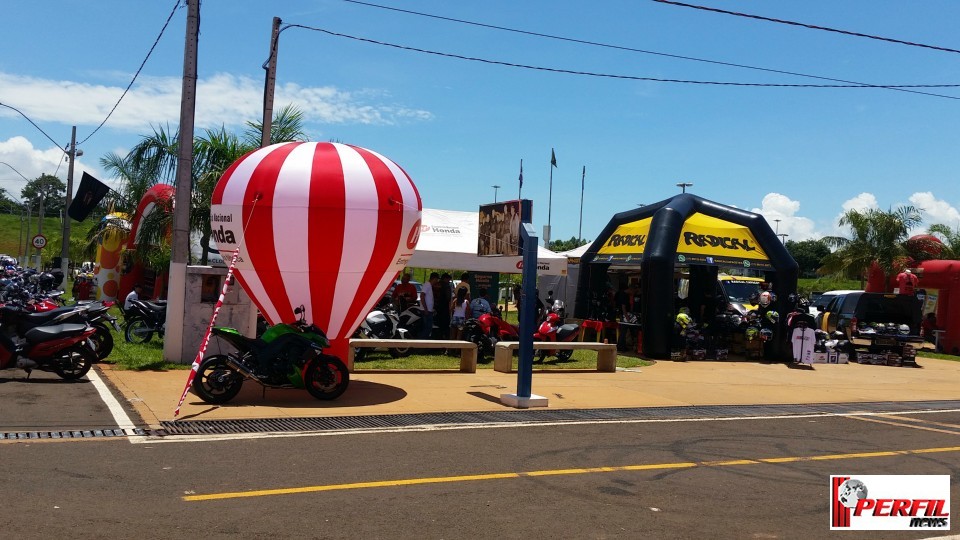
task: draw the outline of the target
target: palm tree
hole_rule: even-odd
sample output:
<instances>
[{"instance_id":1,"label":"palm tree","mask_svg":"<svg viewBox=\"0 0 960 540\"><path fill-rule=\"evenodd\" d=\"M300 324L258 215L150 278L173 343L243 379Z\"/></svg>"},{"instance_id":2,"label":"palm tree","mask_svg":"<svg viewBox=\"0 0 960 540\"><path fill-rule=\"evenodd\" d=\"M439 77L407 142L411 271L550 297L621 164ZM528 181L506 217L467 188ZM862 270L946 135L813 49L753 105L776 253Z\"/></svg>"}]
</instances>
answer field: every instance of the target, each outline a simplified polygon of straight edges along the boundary
<instances>
[{"instance_id":1,"label":"palm tree","mask_svg":"<svg viewBox=\"0 0 960 540\"><path fill-rule=\"evenodd\" d=\"M876 209L869 209L864 211L849 210L842 215L838 222L839 226L850 226L853 238L835 236L822 238L824 242L836 250L824 258L823 270L830 273L852 275L860 278L862 287L867 273L874 263L883 271L886 284L891 276L903 269L907 255L905 244L910 230L920 225L922 217L918 209L907 204L894 210L883 211Z\"/></svg>"},{"instance_id":2,"label":"palm tree","mask_svg":"<svg viewBox=\"0 0 960 540\"><path fill-rule=\"evenodd\" d=\"M260 146L262 122L247 122L247 128L242 139L222 127L218 130L205 130L204 135L195 139L193 164L191 173L193 186L189 218L191 231L199 231L202 250L199 263L205 265L208 261L210 232L210 212L212 193L221 176L234 161ZM138 178L131 185L129 197L138 202L147 188L158 182L175 184L178 153L177 135L160 128L154 130L154 134L141 140L123 161L127 169L116 168L116 172L123 172L125 178ZM140 223L138 236L148 245L160 246L160 250L138 250L136 256L142 260L149 254L157 268L162 266L163 259L157 259L157 252L164 252L169 261L169 242L167 236L172 227L172 210L153 213ZM307 140L302 127L303 113L294 106L285 106L276 113L271 130L271 143Z\"/></svg>"},{"instance_id":3,"label":"palm tree","mask_svg":"<svg viewBox=\"0 0 960 540\"><path fill-rule=\"evenodd\" d=\"M960 257L960 229L950 229L950 227L944 224L935 224L930 226L928 230L930 234L935 236L941 240L943 244L943 248L941 254L941 258L948 259L955 259Z\"/></svg>"}]
</instances>

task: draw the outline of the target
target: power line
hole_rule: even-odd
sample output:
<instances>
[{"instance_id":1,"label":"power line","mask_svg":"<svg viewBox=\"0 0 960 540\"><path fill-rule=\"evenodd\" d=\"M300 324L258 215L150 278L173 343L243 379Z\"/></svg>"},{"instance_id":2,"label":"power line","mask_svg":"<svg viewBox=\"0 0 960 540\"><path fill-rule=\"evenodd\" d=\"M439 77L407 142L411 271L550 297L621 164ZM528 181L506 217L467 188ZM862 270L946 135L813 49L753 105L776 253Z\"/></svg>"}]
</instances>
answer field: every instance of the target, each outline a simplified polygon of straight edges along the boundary
<instances>
[{"instance_id":1,"label":"power line","mask_svg":"<svg viewBox=\"0 0 960 540\"><path fill-rule=\"evenodd\" d=\"M155 48L159 42L175 13L180 6L180 0L176 0L172 10L165 22L158 35L130 82L125 89L120 97L109 112L104 119L93 131L77 144L81 145L91 138L107 122L131 88L135 82Z\"/></svg>"},{"instance_id":2,"label":"power line","mask_svg":"<svg viewBox=\"0 0 960 540\"><path fill-rule=\"evenodd\" d=\"M0 106L6 107L18 113L44 135L50 141L58 148L62 149L60 144L58 143L51 137L31 119L18 109L10 105L5 104L0 101Z\"/></svg>"},{"instance_id":3,"label":"power line","mask_svg":"<svg viewBox=\"0 0 960 540\"><path fill-rule=\"evenodd\" d=\"M863 86L875 86L855 81L828 77L790 71L701 58L636 48L568 37L530 31L426 13L377 4L358 0L343 0L344 2L424 17L502 31L580 44L625 51L725 66L823 80ZM912 91L901 87L877 86L887 89L913 93L927 94L923 92ZM940 97L950 97L936 94L928 94Z\"/></svg>"},{"instance_id":4,"label":"power line","mask_svg":"<svg viewBox=\"0 0 960 540\"><path fill-rule=\"evenodd\" d=\"M628 80L720 86L799 88L876 88L902 90L909 92L950 99L960 100L960 97L913 90L908 90L915 88L958 88L960 84L914 85L837 84L797 84L775 83L757 83L722 81L711 81L646 77L592 72L538 66L486 59L436 51L401 45L335 32L321 28L298 24L290 24L287 28L301 28L327 34L333 36L409 51L444 57L510 67L557 73Z\"/></svg>"},{"instance_id":5,"label":"power line","mask_svg":"<svg viewBox=\"0 0 960 540\"><path fill-rule=\"evenodd\" d=\"M736 16L743 17L818 30L894 43L911 46L924 48L953 53L960 53L960 50L885 37L804 23L755 15L709 7L690 4L668 0L652 0L655 2Z\"/></svg>"}]
</instances>

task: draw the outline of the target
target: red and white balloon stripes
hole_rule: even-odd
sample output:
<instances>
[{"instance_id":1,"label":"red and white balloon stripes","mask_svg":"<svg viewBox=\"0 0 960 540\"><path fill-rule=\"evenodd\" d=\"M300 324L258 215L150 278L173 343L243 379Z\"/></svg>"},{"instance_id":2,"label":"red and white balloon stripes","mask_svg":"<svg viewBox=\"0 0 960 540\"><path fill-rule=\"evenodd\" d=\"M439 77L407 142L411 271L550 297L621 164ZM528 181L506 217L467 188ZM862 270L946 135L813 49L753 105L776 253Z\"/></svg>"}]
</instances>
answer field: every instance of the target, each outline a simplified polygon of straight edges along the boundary
<instances>
[{"instance_id":1,"label":"red and white balloon stripes","mask_svg":"<svg viewBox=\"0 0 960 540\"><path fill-rule=\"evenodd\" d=\"M328 333L334 354L345 358L348 338L411 257L419 237L421 201L415 184L396 163L368 149L335 143L288 143L275 144L252 152L235 162L224 174L214 190L211 209L212 233L222 254L241 249L236 271L238 280L271 324L294 322L294 309L302 304L306 310L306 318Z\"/></svg>"}]
</instances>

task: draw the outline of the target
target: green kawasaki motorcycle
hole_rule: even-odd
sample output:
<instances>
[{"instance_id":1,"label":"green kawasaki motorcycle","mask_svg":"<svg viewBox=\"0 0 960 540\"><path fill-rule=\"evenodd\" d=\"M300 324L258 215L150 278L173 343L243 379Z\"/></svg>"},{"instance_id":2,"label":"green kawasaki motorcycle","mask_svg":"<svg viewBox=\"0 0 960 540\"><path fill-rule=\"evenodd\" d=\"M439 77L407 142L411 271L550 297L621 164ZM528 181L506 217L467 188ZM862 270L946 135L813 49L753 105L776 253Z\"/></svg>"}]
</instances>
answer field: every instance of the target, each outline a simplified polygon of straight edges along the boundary
<instances>
[{"instance_id":1,"label":"green kawasaki motorcycle","mask_svg":"<svg viewBox=\"0 0 960 540\"><path fill-rule=\"evenodd\" d=\"M323 354L322 350L329 346L329 341L321 329L305 322L304 307L294 309L299 318L294 324L279 324L268 328L259 339L245 337L236 329L224 327L214 327L211 332L237 348L235 353L210 355L202 361L192 385L193 392L206 403L217 404L226 403L238 394L245 379L251 379L267 388L305 388L313 397L323 400L331 400L340 396L347 388L349 381L349 373L343 362L335 356Z\"/></svg>"}]
</instances>

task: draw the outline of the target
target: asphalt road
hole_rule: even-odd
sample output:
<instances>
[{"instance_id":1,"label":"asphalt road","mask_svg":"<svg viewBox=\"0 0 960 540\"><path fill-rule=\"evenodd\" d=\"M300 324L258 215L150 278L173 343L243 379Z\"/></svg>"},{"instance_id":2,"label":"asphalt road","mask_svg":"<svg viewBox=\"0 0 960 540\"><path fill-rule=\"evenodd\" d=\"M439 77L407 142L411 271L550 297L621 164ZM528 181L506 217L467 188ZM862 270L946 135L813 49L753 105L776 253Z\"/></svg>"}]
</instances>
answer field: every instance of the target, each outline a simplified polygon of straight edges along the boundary
<instances>
[{"instance_id":1,"label":"asphalt road","mask_svg":"<svg viewBox=\"0 0 960 540\"><path fill-rule=\"evenodd\" d=\"M960 412L915 415L595 424L435 430L198 442L149 441L133 444L125 440L0 443L0 496L4 502L0 528L6 538L483 538L922 538L949 534L942 531L854 533L830 532L828 520L829 474L952 474L952 514L956 515L960 492Z\"/></svg>"},{"instance_id":2,"label":"asphalt road","mask_svg":"<svg viewBox=\"0 0 960 540\"><path fill-rule=\"evenodd\" d=\"M53 373L34 371L28 377L26 372L18 369L0 370L0 432L103 429L116 427L114 419L93 385L86 377L76 381L66 381Z\"/></svg>"}]
</instances>

